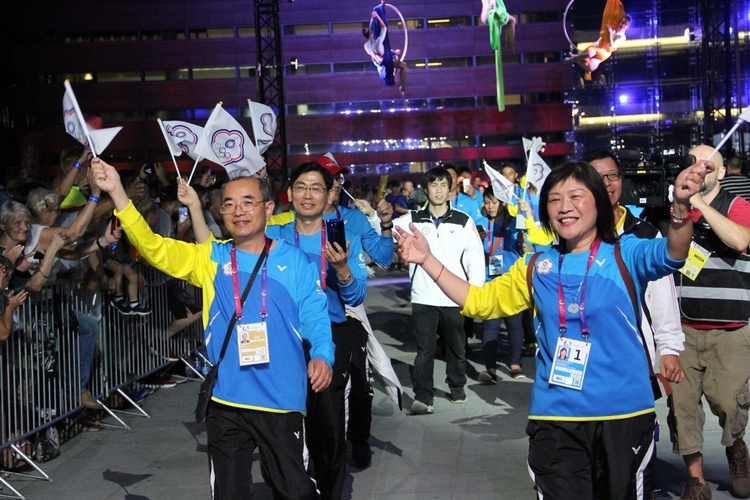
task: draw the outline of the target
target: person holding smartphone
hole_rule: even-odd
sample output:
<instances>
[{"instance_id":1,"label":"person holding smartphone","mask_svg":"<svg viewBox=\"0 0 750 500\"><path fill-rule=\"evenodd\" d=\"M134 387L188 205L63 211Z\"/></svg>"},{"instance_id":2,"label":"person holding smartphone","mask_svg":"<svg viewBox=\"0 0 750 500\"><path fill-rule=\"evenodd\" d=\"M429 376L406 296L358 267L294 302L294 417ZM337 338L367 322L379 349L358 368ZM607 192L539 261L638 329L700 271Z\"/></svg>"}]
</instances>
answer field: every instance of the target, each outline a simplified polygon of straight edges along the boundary
<instances>
[{"instance_id":1,"label":"person holding smartphone","mask_svg":"<svg viewBox=\"0 0 750 500\"><path fill-rule=\"evenodd\" d=\"M352 339L367 336L360 322L346 316L345 305L357 306L364 303L367 277L363 251L359 238L345 230L346 242L344 247L329 240L323 214L332 197L334 182L332 174L317 162L309 162L301 165L290 174L289 196L292 202L293 214L279 217L269 222L265 232L270 238L283 240L302 249L318 267L320 283L328 298L328 309L334 343L336 347L332 383L325 391L308 394L307 437L316 482L323 498L339 499L342 494L345 472L346 435L345 430L345 389L350 376L350 362L352 355Z\"/></svg>"}]
</instances>

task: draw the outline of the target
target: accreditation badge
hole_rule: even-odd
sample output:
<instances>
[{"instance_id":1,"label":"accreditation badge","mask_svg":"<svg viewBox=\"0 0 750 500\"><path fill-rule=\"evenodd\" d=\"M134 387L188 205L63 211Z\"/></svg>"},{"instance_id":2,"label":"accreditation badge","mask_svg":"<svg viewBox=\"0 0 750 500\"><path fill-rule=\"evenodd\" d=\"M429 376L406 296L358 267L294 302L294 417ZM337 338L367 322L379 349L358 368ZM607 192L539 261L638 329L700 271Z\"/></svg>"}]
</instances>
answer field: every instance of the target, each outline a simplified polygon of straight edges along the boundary
<instances>
[{"instance_id":1,"label":"accreditation badge","mask_svg":"<svg viewBox=\"0 0 750 500\"><path fill-rule=\"evenodd\" d=\"M503 262L502 255L490 255L488 261L488 272L489 276L500 276L503 272Z\"/></svg>"},{"instance_id":2,"label":"accreditation badge","mask_svg":"<svg viewBox=\"0 0 750 500\"><path fill-rule=\"evenodd\" d=\"M237 336L239 359L240 366L246 366L267 363L271 360L268 345L268 335L265 321L251 324L241 324L237 325Z\"/></svg>"},{"instance_id":3,"label":"accreditation badge","mask_svg":"<svg viewBox=\"0 0 750 500\"><path fill-rule=\"evenodd\" d=\"M549 384L580 390L582 389L591 343L560 337L557 342L550 375L549 380Z\"/></svg>"},{"instance_id":4,"label":"accreditation badge","mask_svg":"<svg viewBox=\"0 0 750 500\"><path fill-rule=\"evenodd\" d=\"M692 240L688 256L684 265L679 271L690 279L695 280L710 256L710 252L693 241Z\"/></svg>"}]
</instances>

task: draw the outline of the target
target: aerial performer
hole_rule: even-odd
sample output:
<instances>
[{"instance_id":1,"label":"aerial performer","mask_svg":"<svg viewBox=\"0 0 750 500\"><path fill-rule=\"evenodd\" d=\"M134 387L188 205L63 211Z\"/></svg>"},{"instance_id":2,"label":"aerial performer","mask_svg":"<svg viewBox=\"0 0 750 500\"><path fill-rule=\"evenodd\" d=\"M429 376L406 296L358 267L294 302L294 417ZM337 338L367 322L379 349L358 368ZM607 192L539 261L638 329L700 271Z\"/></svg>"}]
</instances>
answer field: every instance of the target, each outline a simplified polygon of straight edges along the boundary
<instances>
[{"instance_id":1,"label":"aerial performer","mask_svg":"<svg viewBox=\"0 0 750 500\"><path fill-rule=\"evenodd\" d=\"M591 79L591 73L597 69L599 65L610 57L626 39L625 31L630 27L631 17L625 13L621 0L607 0L602 19L599 39L580 53L569 56L566 60L576 64L583 69L586 81Z\"/></svg>"},{"instance_id":2,"label":"aerial performer","mask_svg":"<svg viewBox=\"0 0 750 500\"><path fill-rule=\"evenodd\" d=\"M514 41L515 27L517 19L509 14L502 0L482 0L482 11L480 17L481 21L489 25L490 31L490 43L492 48L495 52L496 68L497 102L499 111L504 111L505 107L505 100L502 63L502 51L503 47L509 48L514 51ZM502 27L509 23L509 28L506 32L505 41L501 43L502 33Z\"/></svg>"},{"instance_id":3,"label":"aerial performer","mask_svg":"<svg viewBox=\"0 0 750 500\"><path fill-rule=\"evenodd\" d=\"M406 90L406 73L408 66L403 60L402 50L397 49L391 50L387 26L387 17L385 12L386 0L381 0L380 4L373 8L369 28L363 28L362 32L367 41L364 45L365 50L371 58L379 73L381 79L386 85L391 86L395 85L396 72L399 77L399 90L403 95ZM395 9L391 4L389 6Z\"/></svg>"}]
</instances>

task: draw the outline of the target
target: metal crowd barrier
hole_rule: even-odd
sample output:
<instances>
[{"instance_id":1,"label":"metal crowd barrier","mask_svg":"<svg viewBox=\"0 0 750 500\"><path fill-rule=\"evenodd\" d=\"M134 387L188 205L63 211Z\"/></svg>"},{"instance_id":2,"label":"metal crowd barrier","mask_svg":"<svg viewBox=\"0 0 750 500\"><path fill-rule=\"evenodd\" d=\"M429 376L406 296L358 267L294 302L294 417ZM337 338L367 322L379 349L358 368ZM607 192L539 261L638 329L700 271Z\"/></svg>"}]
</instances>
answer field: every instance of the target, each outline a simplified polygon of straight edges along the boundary
<instances>
[{"instance_id":1,"label":"metal crowd barrier","mask_svg":"<svg viewBox=\"0 0 750 500\"><path fill-rule=\"evenodd\" d=\"M183 367L188 378L203 379L204 367L210 366L202 350L203 334L202 323L199 319L169 339L168 329L172 319L169 308L168 287L169 277L151 267L138 265L138 271L144 282L139 291L139 301L153 308L149 315L124 315L111 305L108 295L100 291L89 291L75 278L51 282L40 292L30 294L29 298L14 314L14 330L8 340L0 344L0 458L14 457L26 463L26 472L2 471L11 475L50 481L49 476L41 469L23 444L49 427L74 418L81 410L81 374L77 316L86 315L94 319L100 328L88 386L89 391L103 407L103 411L115 422L101 421L104 426L131 429L120 415L149 416L138 404L134 392L141 389L139 380L168 367L170 351L178 357L177 366ZM25 498L0 474L0 497ZM200 290L178 280L175 289L200 303ZM127 405L130 409L117 409Z\"/></svg>"}]
</instances>

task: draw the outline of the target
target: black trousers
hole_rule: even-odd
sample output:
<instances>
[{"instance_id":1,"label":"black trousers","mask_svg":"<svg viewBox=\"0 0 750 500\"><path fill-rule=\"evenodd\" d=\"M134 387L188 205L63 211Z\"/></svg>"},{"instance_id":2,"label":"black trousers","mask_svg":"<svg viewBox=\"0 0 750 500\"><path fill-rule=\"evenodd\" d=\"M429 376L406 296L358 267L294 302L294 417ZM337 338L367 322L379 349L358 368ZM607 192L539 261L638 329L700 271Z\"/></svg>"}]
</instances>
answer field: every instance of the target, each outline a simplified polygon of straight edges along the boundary
<instances>
[{"instance_id":1,"label":"black trousers","mask_svg":"<svg viewBox=\"0 0 750 500\"><path fill-rule=\"evenodd\" d=\"M527 427L529 438L529 449L528 464L540 498L549 499L605 499L610 500L651 498L651 466L654 456L655 442L654 438L655 412L618 420L584 421L577 422L530 420Z\"/></svg>"},{"instance_id":2,"label":"black trousers","mask_svg":"<svg viewBox=\"0 0 750 500\"><path fill-rule=\"evenodd\" d=\"M342 494L345 472L346 437L345 426L345 389L350 376L350 368L352 353L352 320L343 323L331 325L335 350L332 381L328 388L318 393L309 390L307 401L306 435L312 466L312 474L323 499L340 499Z\"/></svg>"},{"instance_id":3,"label":"black trousers","mask_svg":"<svg viewBox=\"0 0 750 500\"><path fill-rule=\"evenodd\" d=\"M252 495L252 467L254 450L259 448L265 478L273 491L274 499L308 499L319 498L314 484L304 466L304 444L303 415L297 412L287 413L275 413L243 409L211 402L206 421L207 427L209 468L212 497L217 500L249 499Z\"/></svg>"},{"instance_id":4,"label":"black trousers","mask_svg":"<svg viewBox=\"0 0 750 500\"><path fill-rule=\"evenodd\" d=\"M352 443L363 443L369 438L372 420L372 409L373 391L368 379L366 370L367 362L367 332L361 323L353 318L348 318L351 330L350 334L352 353L350 367L351 384L348 399L348 407L349 415L347 436Z\"/></svg>"}]
</instances>

